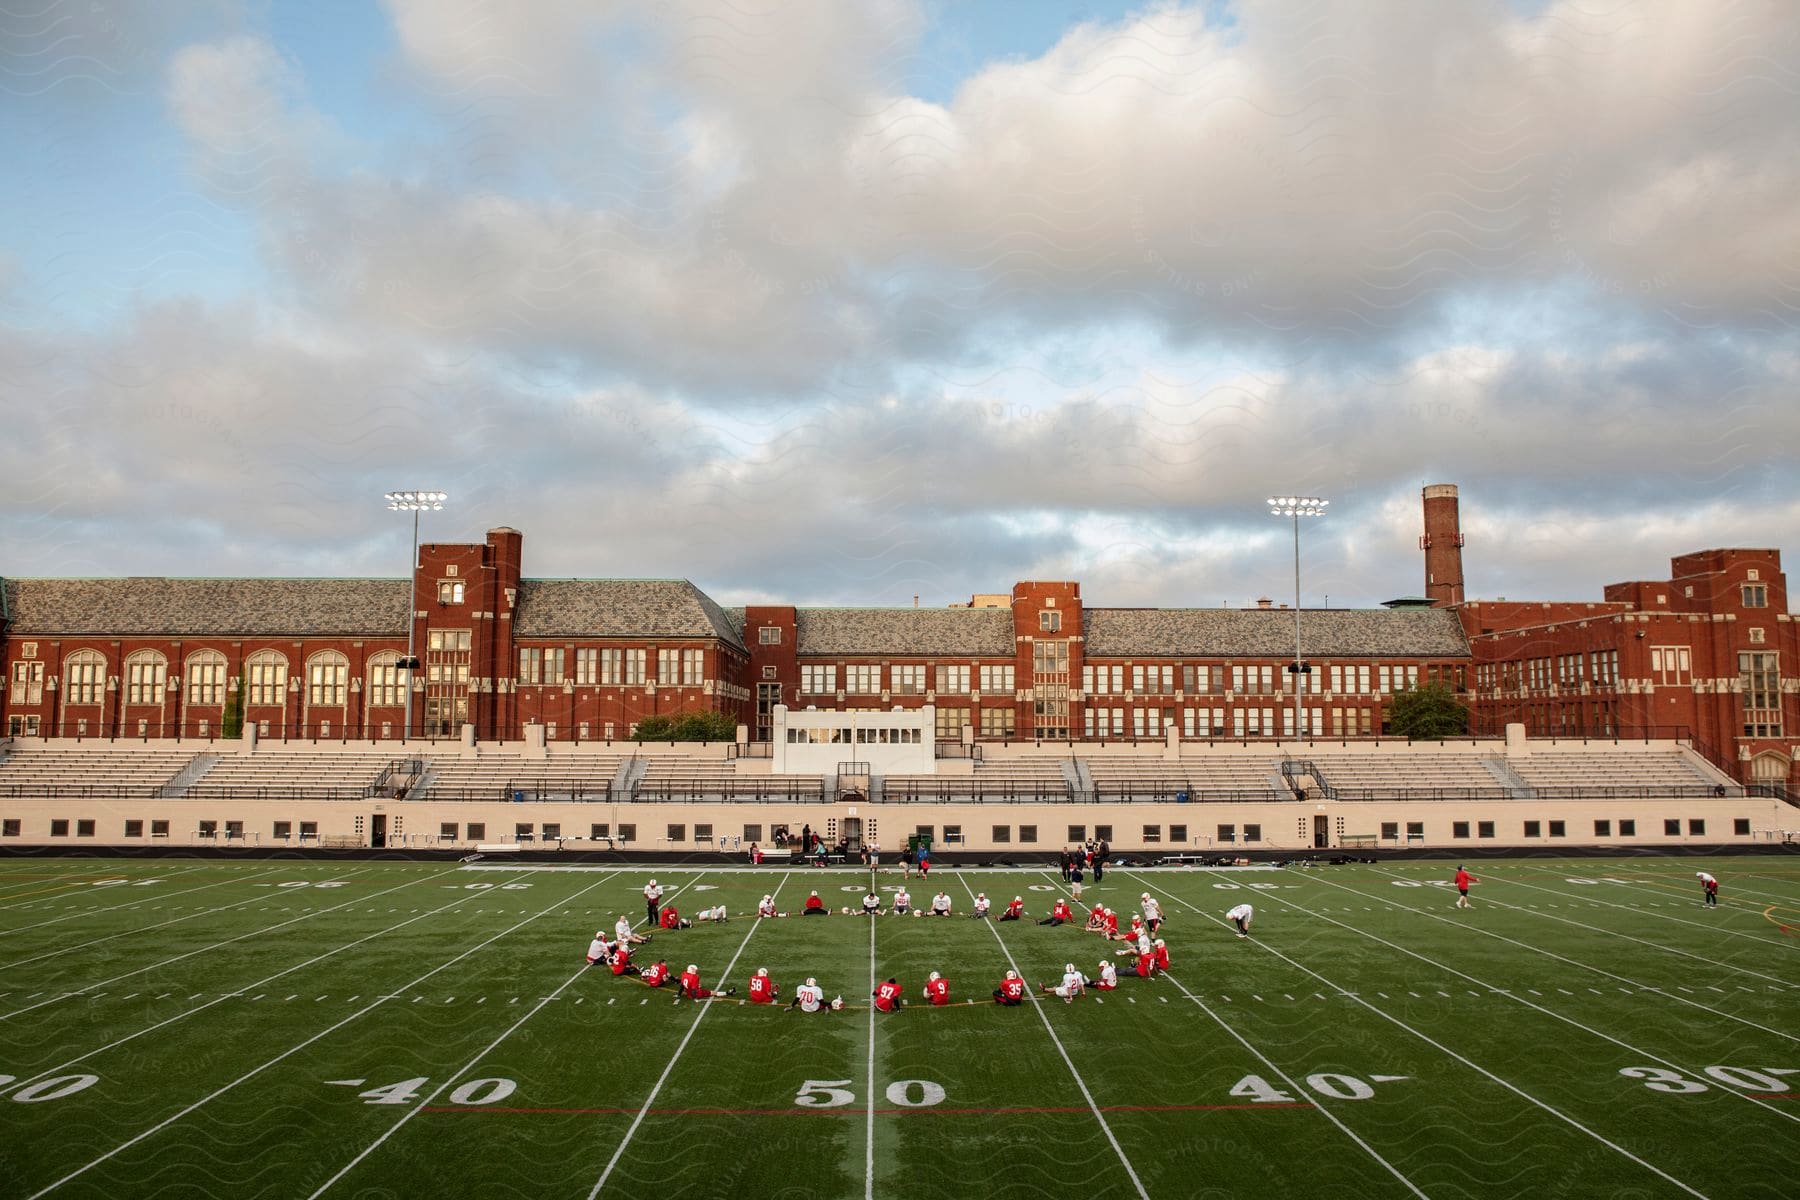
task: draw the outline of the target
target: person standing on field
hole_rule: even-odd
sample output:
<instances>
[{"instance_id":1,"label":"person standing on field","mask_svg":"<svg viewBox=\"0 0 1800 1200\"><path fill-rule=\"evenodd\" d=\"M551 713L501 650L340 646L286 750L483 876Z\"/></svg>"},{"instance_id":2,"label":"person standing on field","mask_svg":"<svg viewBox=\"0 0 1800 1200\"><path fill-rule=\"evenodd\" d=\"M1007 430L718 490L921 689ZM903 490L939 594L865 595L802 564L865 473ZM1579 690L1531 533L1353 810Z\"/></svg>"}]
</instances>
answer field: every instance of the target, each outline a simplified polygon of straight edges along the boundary
<instances>
[{"instance_id":1,"label":"person standing on field","mask_svg":"<svg viewBox=\"0 0 1800 1200\"><path fill-rule=\"evenodd\" d=\"M659 924L659 917L660 901L663 894L663 889L655 879L651 879L643 890L646 902L647 923L653 927Z\"/></svg>"},{"instance_id":2,"label":"person standing on field","mask_svg":"<svg viewBox=\"0 0 1800 1200\"><path fill-rule=\"evenodd\" d=\"M1456 907L1463 909L1470 908L1468 893L1470 885L1479 882L1478 878L1471 875L1464 866L1459 864L1455 876L1455 884L1459 893Z\"/></svg>"},{"instance_id":3,"label":"person standing on field","mask_svg":"<svg viewBox=\"0 0 1800 1200\"><path fill-rule=\"evenodd\" d=\"M1225 914L1237 927L1237 937L1242 938L1248 937L1248 932L1253 916L1253 906L1247 902L1236 905Z\"/></svg>"},{"instance_id":4,"label":"person standing on field","mask_svg":"<svg viewBox=\"0 0 1800 1200\"><path fill-rule=\"evenodd\" d=\"M1718 882L1715 877L1704 871L1697 871L1696 876L1703 884L1703 904L1709 907L1717 907Z\"/></svg>"}]
</instances>

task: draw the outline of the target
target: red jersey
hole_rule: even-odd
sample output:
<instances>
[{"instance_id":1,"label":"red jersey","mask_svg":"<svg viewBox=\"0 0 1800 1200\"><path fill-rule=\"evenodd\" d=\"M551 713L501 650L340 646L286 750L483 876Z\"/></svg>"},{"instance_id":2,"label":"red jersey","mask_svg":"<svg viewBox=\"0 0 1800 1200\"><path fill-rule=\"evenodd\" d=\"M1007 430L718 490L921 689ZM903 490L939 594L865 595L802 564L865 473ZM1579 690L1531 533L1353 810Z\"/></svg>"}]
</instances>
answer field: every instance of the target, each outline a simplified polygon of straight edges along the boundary
<instances>
[{"instance_id":1,"label":"red jersey","mask_svg":"<svg viewBox=\"0 0 1800 1200\"><path fill-rule=\"evenodd\" d=\"M1103 926L1106 933L1110 935L1118 934L1118 922L1116 914L1107 914L1103 919Z\"/></svg>"},{"instance_id":2,"label":"red jersey","mask_svg":"<svg viewBox=\"0 0 1800 1200\"><path fill-rule=\"evenodd\" d=\"M1155 966L1158 970L1167 971L1170 967L1169 953L1166 946L1156 947L1154 954L1154 960Z\"/></svg>"},{"instance_id":3,"label":"red jersey","mask_svg":"<svg viewBox=\"0 0 1800 1200\"><path fill-rule=\"evenodd\" d=\"M1455 877L1455 884L1459 890L1465 890L1469 887L1471 883L1477 881L1466 870L1459 868Z\"/></svg>"},{"instance_id":4,"label":"red jersey","mask_svg":"<svg viewBox=\"0 0 1800 1200\"><path fill-rule=\"evenodd\" d=\"M1089 918L1090 922L1099 924L1104 922L1105 912L1104 905L1097 903L1090 911Z\"/></svg>"},{"instance_id":5,"label":"red jersey","mask_svg":"<svg viewBox=\"0 0 1800 1200\"><path fill-rule=\"evenodd\" d=\"M677 909L673 906L663 907L660 914L659 921L662 928L666 930L673 930L678 928L680 917Z\"/></svg>"},{"instance_id":6,"label":"red jersey","mask_svg":"<svg viewBox=\"0 0 1800 1200\"><path fill-rule=\"evenodd\" d=\"M1156 956L1153 952L1137 955L1136 973L1141 977L1147 979L1152 976L1156 965Z\"/></svg>"},{"instance_id":7,"label":"red jersey","mask_svg":"<svg viewBox=\"0 0 1800 1200\"><path fill-rule=\"evenodd\" d=\"M928 981L924 989L929 1002L932 1006L943 1006L949 1003L948 989L949 985L947 980L940 978L936 980Z\"/></svg>"},{"instance_id":8,"label":"red jersey","mask_svg":"<svg viewBox=\"0 0 1800 1200\"><path fill-rule=\"evenodd\" d=\"M659 962L642 970L641 978L644 982L654 987L660 986L670 978L670 970L666 963Z\"/></svg>"},{"instance_id":9,"label":"red jersey","mask_svg":"<svg viewBox=\"0 0 1800 1200\"><path fill-rule=\"evenodd\" d=\"M681 990L686 994L698 994L701 990L701 980L698 973L690 972L684 972L679 976Z\"/></svg>"},{"instance_id":10,"label":"red jersey","mask_svg":"<svg viewBox=\"0 0 1800 1200\"><path fill-rule=\"evenodd\" d=\"M813 895L807 899L804 907L808 910L819 910L824 908L824 904L820 897Z\"/></svg>"},{"instance_id":11,"label":"red jersey","mask_svg":"<svg viewBox=\"0 0 1800 1200\"><path fill-rule=\"evenodd\" d=\"M1005 911L1006 915L1014 917L1020 916L1023 912L1024 906L1022 900L1016 900L1009 903Z\"/></svg>"},{"instance_id":12,"label":"red jersey","mask_svg":"<svg viewBox=\"0 0 1800 1200\"><path fill-rule=\"evenodd\" d=\"M1052 918L1066 921L1071 919L1071 911L1066 901L1059 898L1054 904L1052 912Z\"/></svg>"},{"instance_id":13,"label":"red jersey","mask_svg":"<svg viewBox=\"0 0 1800 1200\"><path fill-rule=\"evenodd\" d=\"M612 973L616 976L626 975L630 960L630 952L625 945L621 944L616 951L612 960Z\"/></svg>"},{"instance_id":14,"label":"red jersey","mask_svg":"<svg viewBox=\"0 0 1800 1200\"><path fill-rule=\"evenodd\" d=\"M877 1009L884 1012L893 1012L903 991L897 983L885 982L877 986L874 995L874 1002Z\"/></svg>"},{"instance_id":15,"label":"red jersey","mask_svg":"<svg viewBox=\"0 0 1800 1200\"><path fill-rule=\"evenodd\" d=\"M749 985L748 998L752 1004L765 1004L770 1003L774 1000L777 990L771 978L761 975L751 977Z\"/></svg>"},{"instance_id":16,"label":"red jersey","mask_svg":"<svg viewBox=\"0 0 1800 1200\"><path fill-rule=\"evenodd\" d=\"M1009 979L1001 981L1000 990L1003 998L1007 1000L1022 1000L1025 990L1025 982L1020 979Z\"/></svg>"}]
</instances>

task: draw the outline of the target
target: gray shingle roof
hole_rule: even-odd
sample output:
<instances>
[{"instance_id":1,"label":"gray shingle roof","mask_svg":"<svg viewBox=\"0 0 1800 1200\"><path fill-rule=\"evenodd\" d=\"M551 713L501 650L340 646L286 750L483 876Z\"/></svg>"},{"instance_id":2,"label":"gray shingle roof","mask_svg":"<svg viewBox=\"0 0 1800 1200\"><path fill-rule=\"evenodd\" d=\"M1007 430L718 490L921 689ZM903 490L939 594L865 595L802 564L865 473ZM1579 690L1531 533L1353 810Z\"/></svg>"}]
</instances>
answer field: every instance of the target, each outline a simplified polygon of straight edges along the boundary
<instances>
[{"instance_id":1,"label":"gray shingle roof","mask_svg":"<svg viewBox=\"0 0 1800 1200\"><path fill-rule=\"evenodd\" d=\"M798 609L796 615L799 654L880 655L956 655L1012 658L1015 651L1013 616L1010 609L972 608L914 609Z\"/></svg>"},{"instance_id":2,"label":"gray shingle roof","mask_svg":"<svg viewBox=\"0 0 1800 1200\"><path fill-rule=\"evenodd\" d=\"M108 635L112 636L353 635L406 636L406 581L398 579L193 579L164 578L80 579L8 579L3 584L13 634L48 636Z\"/></svg>"},{"instance_id":3,"label":"gray shingle roof","mask_svg":"<svg viewBox=\"0 0 1800 1200\"><path fill-rule=\"evenodd\" d=\"M1086 608L1084 615L1087 657L1163 656L1291 658L1295 649L1293 610L1172 609L1150 610ZM1394 610L1302 610L1300 617L1302 652L1309 657L1463 657L1471 654L1457 614L1445 609Z\"/></svg>"},{"instance_id":4,"label":"gray shingle roof","mask_svg":"<svg viewBox=\"0 0 1800 1200\"><path fill-rule=\"evenodd\" d=\"M740 629L713 600L687 580L522 580L514 618L515 637L609 636L628 637L715 637L743 649Z\"/></svg>"}]
</instances>

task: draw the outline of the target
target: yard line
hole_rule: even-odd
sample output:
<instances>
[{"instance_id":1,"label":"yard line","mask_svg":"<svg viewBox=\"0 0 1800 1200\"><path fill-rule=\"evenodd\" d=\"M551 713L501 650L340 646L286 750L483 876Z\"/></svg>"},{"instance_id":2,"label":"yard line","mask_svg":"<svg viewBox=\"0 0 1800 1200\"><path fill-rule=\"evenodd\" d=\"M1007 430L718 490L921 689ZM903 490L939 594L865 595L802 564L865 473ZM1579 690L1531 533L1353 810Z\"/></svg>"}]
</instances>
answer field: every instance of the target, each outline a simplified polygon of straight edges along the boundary
<instances>
[{"instance_id":1,"label":"yard line","mask_svg":"<svg viewBox=\"0 0 1800 1200\"><path fill-rule=\"evenodd\" d=\"M1490 931L1479 926L1458 921L1395 901L1387 901L1393 906L1418 915L1505 942L1632 986L1702 1010L1716 1016L1726 1018L1791 1041L1800 1042L1800 1038L1701 1003L1676 996L1659 987L1652 987L1593 965ZM1363 896L1348 886L1320 878L1316 881ZM1500 907L1517 908L1501 903Z\"/></svg>"},{"instance_id":2,"label":"yard line","mask_svg":"<svg viewBox=\"0 0 1800 1200\"><path fill-rule=\"evenodd\" d=\"M59 923L97 912L107 912L141 902L152 897L140 895L133 899L105 908L84 910L23 926L0 929L0 936L8 936ZM211 888L242 881L239 879L226 879L170 893L164 893L153 898L159 900L172 898ZM259 874L272 874L276 869L253 873L249 878L254 878Z\"/></svg>"},{"instance_id":3,"label":"yard line","mask_svg":"<svg viewBox=\"0 0 1800 1200\"><path fill-rule=\"evenodd\" d=\"M1034 1007L1059 1054L1068 1068L1089 1110L1095 1118L1119 1159L1141 1200L1149 1200L1148 1193L1063 1045L1047 1015L1037 993L1031 993L1029 983L1027 989ZM1014 972L1019 972L1018 965L992 919L985 922L1001 948ZM959 870L958 877L968 893L972 905L976 894L970 887L964 874Z\"/></svg>"},{"instance_id":4,"label":"yard line","mask_svg":"<svg viewBox=\"0 0 1800 1200\"><path fill-rule=\"evenodd\" d=\"M699 1009L693 1022L636 1115L622 1140L589 1193L587 1200L592 1200L599 1195L663 1086L710 1007L706 1002L697 1002ZM720 977L721 981L728 977L761 922L753 917L750 929ZM791 876L791 872L784 872L772 896L776 896Z\"/></svg>"},{"instance_id":5,"label":"yard line","mask_svg":"<svg viewBox=\"0 0 1800 1200\"><path fill-rule=\"evenodd\" d=\"M1483 987L1525 1006L1663 1066L1697 1076L1702 1072L1683 1067L1672 1061L1632 1045L1600 1030L1519 996L1513 992L1497 989L1483 980L1399 945L1377 935L1336 920L1272 893L1262 893L1267 897L1296 910L1357 934L1446 972ZM1800 1116L1789 1113L1752 1095L1734 1089L1730 1093L1788 1120L1800 1123ZM1402 1023L1363 1000L1356 993L1346 992L1347 996L1397 1024ZM1279 951L1264 944L1264 948L1320 979L1325 979ZM1545 1106L1546 1111L1556 1111ZM1427 1035L1417 1034L1423 1039ZM1181 901L1186 907L1194 908Z\"/></svg>"},{"instance_id":6,"label":"yard line","mask_svg":"<svg viewBox=\"0 0 1800 1200\"><path fill-rule=\"evenodd\" d=\"M1484 1068L1474 1062L1353 993L1345 992L1329 979L1259 939L1255 942L1260 948L1347 996L1357 1004L1480 1074L1509 1091L1667 1181L1686 1193L1702 1200L1708 1200L1703 1194L1602 1135ZM1191 911L1205 916L1214 923L1230 929L1224 920L1207 913L1179 897L1146 882L1146 887L1163 893Z\"/></svg>"},{"instance_id":7,"label":"yard line","mask_svg":"<svg viewBox=\"0 0 1800 1200\"><path fill-rule=\"evenodd\" d=\"M390 997L383 996L318 1033L293 1046L185 1108L40 1190L26 1200L36 1200L176 1123L218 1097L378 1008ZM403 988L413 988L496 941L605 882L598 880L571 897L560 898L539 912L501 931L405 984Z\"/></svg>"},{"instance_id":8,"label":"yard line","mask_svg":"<svg viewBox=\"0 0 1800 1200\"><path fill-rule=\"evenodd\" d=\"M1347 1126L1333 1113L1322 1104L1312 1098L1307 1089L1303 1087L1242 1035L1169 972L1163 972L1166 978L1269 1070L1287 1083L1294 1095L1303 1097L1302 1103L1317 1110L1344 1134L1386 1170L1412 1194L1426 1200L1427 1196L1384 1157ZM1051 879L1047 870L1043 874Z\"/></svg>"},{"instance_id":9,"label":"yard line","mask_svg":"<svg viewBox=\"0 0 1800 1200\"><path fill-rule=\"evenodd\" d=\"M78 995L95 988L104 988L125 979L252 937L258 936L358 903L364 903L372 896L354 900L349 900L323 910L314 911L204 947L74 990L67 994ZM57 996L35 1004L0 1015L0 1023L55 1002ZM417 883L440 877L450 872L440 872L435 876L428 876L421 879L410 880L374 895L380 896Z\"/></svg>"},{"instance_id":10,"label":"yard line","mask_svg":"<svg viewBox=\"0 0 1800 1200\"><path fill-rule=\"evenodd\" d=\"M874 1105L875 1087L875 1007L871 999L868 1009L867 1109L865 1139L865 1200L873 1200L874 1157L873 1146L875 1109ZM868 921L870 958L869 966L871 998L876 987L876 934L877 916L870 914L864 918ZM870 870L871 892L875 891L875 872Z\"/></svg>"},{"instance_id":11,"label":"yard line","mask_svg":"<svg viewBox=\"0 0 1800 1200\"><path fill-rule=\"evenodd\" d=\"M1518 911L1529 911L1536 915L1592 931L1601 932L1659 950L1709 964L1727 970L1750 975L1776 983L1791 984L1790 980L1773 977L1748 968L1716 960L1613 930L1605 930L1568 918L1548 914L1484 896L1484 901L1489 904ZM1682 921L1678 918L1665 917L1660 914L1650 914L1664 920L1674 920L1716 933L1733 933L1697 922ZM1634 906L1605 903L1607 907L1621 908L1633 912L1644 911ZM1514 883L1520 886L1538 888L1538 885L1502 878L1498 882ZM1760 943L1768 940L1739 934Z\"/></svg>"},{"instance_id":12,"label":"yard line","mask_svg":"<svg viewBox=\"0 0 1800 1200\"><path fill-rule=\"evenodd\" d=\"M42 1078L51 1076L72 1066L83 1063L102 1053L164 1028L223 1002L233 995L228 993L140 1030L110 1042L76 1057L0 1088L0 1096L21 1089ZM466 894L434 910L367 935L247 985L242 990L260 987L350 949L473 899L475 894Z\"/></svg>"},{"instance_id":13,"label":"yard line","mask_svg":"<svg viewBox=\"0 0 1800 1200\"><path fill-rule=\"evenodd\" d=\"M1800 949L1792 939L1767 937L1728 928L1721 928L1716 924L1689 920L1660 913L1647 914L1661 920L1706 929L1712 934L1743 938L1764 945L1778 945L1790 949ZM1502 877L1489 877L1492 882L1508 883L1541 891L1567 899L1571 898L1569 893L1527 882L1521 879ZM1644 913L1644 909L1640 906L1619 904L1597 899L1588 902L1636 913ZM1652 885L1626 883L1622 886L1645 889ZM1700 902L1696 900L1692 904L1698 906Z\"/></svg>"},{"instance_id":14,"label":"yard line","mask_svg":"<svg viewBox=\"0 0 1800 1200\"><path fill-rule=\"evenodd\" d=\"M1699 905L1699 884L1691 874L1679 879L1661 879L1650 876L1641 869L1627 869L1610 871L1596 865L1595 873L1634 887L1659 889L1659 894L1667 895L1680 894L1683 905ZM1743 878L1772 878L1751 873L1731 873L1732 885L1723 903L1728 906L1732 896L1757 896L1792 907L1800 903L1800 898L1738 886L1736 880ZM1554 868L1531 866L1530 869L1549 875L1557 874Z\"/></svg>"}]
</instances>

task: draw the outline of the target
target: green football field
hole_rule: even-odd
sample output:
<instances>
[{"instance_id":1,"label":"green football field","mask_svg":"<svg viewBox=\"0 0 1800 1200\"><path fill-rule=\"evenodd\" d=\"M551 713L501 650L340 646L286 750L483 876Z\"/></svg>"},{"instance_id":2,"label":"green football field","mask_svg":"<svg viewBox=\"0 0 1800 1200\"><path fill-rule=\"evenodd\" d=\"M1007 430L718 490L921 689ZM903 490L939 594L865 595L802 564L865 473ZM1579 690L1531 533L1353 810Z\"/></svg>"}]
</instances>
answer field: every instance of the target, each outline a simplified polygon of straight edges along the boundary
<instances>
[{"instance_id":1,"label":"green football field","mask_svg":"<svg viewBox=\"0 0 1800 1200\"><path fill-rule=\"evenodd\" d=\"M972 889L1043 915L1063 886L1054 871L941 871L909 885L917 902L941 886L956 902L955 919L746 918L764 891L793 911L814 888L835 908L858 901L869 876L853 871L565 869L446 864L0 860L0 1196L520 1196L989 1197L1794 1196L1800 1131L1800 858L1481 862L1470 911L1455 909L1450 862L1275 869L1114 871L1085 890L1129 916L1146 889L1162 900L1173 971L1067 1004L1051 996L1002 1010L988 996L1010 966L1036 985L1072 961L1091 975L1112 948L1078 929L967 920ZM684 1004L583 961L594 929L643 912L641 886L655 873L680 909L725 903L730 922L658 934L647 950L740 990L732 1000ZM809 1015L740 1003L754 968L767 967L786 996L809 974L847 1001L843 1012ZM903 983L910 1007L890 1016L867 1007L874 980ZM917 1007L929 970L950 979L954 1005ZM1245 900L1256 906L1250 939L1239 939L1222 913ZM1693 873L1704 866L1722 880L1721 906L1705 908Z\"/></svg>"}]
</instances>

